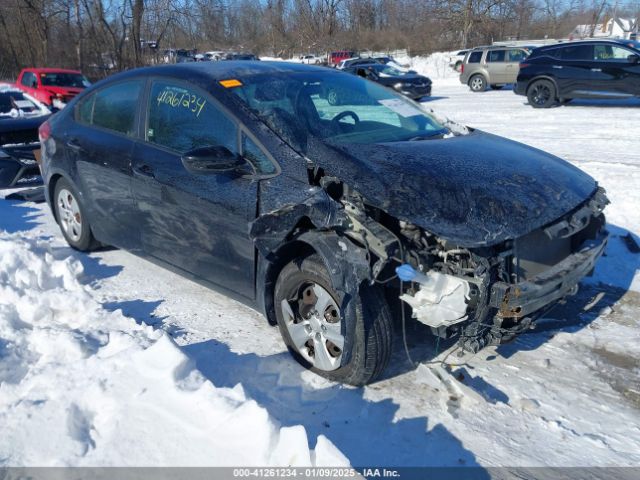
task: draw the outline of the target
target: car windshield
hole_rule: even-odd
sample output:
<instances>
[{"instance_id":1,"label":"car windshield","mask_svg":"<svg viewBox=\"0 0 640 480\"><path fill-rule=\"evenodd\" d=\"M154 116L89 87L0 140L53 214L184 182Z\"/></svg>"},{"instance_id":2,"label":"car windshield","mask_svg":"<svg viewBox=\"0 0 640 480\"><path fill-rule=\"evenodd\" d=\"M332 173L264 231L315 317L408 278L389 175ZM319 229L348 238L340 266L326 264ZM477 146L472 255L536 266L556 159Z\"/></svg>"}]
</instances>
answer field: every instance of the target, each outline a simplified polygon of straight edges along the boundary
<instances>
[{"instance_id":1,"label":"car windshield","mask_svg":"<svg viewBox=\"0 0 640 480\"><path fill-rule=\"evenodd\" d=\"M21 116L24 114L30 114L31 116L43 113L37 105L32 101L26 98L21 92L15 91L2 91L0 94L0 119L4 119Z\"/></svg>"},{"instance_id":2,"label":"car windshield","mask_svg":"<svg viewBox=\"0 0 640 480\"><path fill-rule=\"evenodd\" d=\"M389 77L402 76L406 74L406 73L399 70L393 67L386 65L385 65L381 68L377 66L372 67L382 76L391 76Z\"/></svg>"},{"instance_id":3,"label":"car windshield","mask_svg":"<svg viewBox=\"0 0 640 480\"><path fill-rule=\"evenodd\" d=\"M90 83L82 74L63 72L48 72L41 74L41 81L43 86L67 87L84 88L89 87Z\"/></svg>"},{"instance_id":4,"label":"car windshield","mask_svg":"<svg viewBox=\"0 0 640 480\"><path fill-rule=\"evenodd\" d=\"M443 135L449 131L418 104L386 88L353 75L331 72L308 72L274 75L255 75L243 80L242 85L232 90L255 114L277 133L296 148L310 135L330 144L366 144L435 138Z\"/></svg>"}]
</instances>

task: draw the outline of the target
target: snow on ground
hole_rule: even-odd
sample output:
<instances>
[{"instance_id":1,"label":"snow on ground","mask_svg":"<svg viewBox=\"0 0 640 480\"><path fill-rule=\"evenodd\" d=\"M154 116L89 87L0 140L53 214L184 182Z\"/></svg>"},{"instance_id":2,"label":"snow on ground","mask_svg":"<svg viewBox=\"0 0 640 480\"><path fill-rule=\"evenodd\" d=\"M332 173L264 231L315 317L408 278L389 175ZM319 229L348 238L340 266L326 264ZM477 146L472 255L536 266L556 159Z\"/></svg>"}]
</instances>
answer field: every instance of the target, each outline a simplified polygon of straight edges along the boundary
<instances>
[{"instance_id":1,"label":"snow on ground","mask_svg":"<svg viewBox=\"0 0 640 480\"><path fill-rule=\"evenodd\" d=\"M110 465L166 466L221 465L237 466L274 465L344 465L349 463L332 444L319 435L315 452L309 450L306 432L303 426L278 427L265 409L247 397L242 386L217 388L195 368L193 360L178 347L167 332L151 327L101 305L93 288L82 284L83 266L62 249L51 248L48 241L19 234L3 234L0 240L0 426L0 464L17 466Z\"/></svg>"},{"instance_id":2,"label":"snow on ground","mask_svg":"<svg viewBox=\"0 0 640 480\"><path fill-rule=\"evenodd\" d=\"M11 434L0 436L0 464L214 464L220 461L287 462L281 458L309 460L306 434L323 446L325 437L355 465L438 466L593 466L640 465L640 330L639 255L631 253L622 238L630 232L637 242L640 234L640 155L632 126L640 122L638 103L577 102L549 110L534 110L510 90L474 94L458 82L454 72L434 78L433 96L425 105L462 123L518 140L560 155L587 171L606 187L613 204L606 209L612 237L607 253L578 295L548 314L535 329L511 343L459 358L445 341L439 345L418 325L408 329L410 357L423 364L414 370L403 352L399 330L392 364L381 381L360 390L327 382L297 366L284 349L278 332L257 313L229 299L121 250L107 249L85 256L66 247L46 206L0 200L0 307L0 425ZM44 443L37 435L46 425L56 442ZM288 437L283 455L272 453L279 438ZM344 461L331 447L324 464ZM426 71L439 71L427 60L414 59ZM229 442L220 443L219 432L232 432ZM250 453L236 447L243 442L251 446Z\"/></svg>"}]
</instances>

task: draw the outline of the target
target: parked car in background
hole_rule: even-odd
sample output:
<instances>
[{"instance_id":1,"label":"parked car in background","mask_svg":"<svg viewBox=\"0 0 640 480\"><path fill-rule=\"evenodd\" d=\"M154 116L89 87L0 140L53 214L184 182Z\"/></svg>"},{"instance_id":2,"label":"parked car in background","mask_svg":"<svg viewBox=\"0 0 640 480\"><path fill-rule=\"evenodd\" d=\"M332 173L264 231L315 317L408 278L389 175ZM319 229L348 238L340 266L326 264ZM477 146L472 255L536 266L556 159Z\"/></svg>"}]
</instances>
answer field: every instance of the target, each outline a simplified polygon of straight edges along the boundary
<instances>
[{"instance_id":1,"label":"parked car in background","mask_svg":"<svg viewBox=\"0 0 640 480\"><path fill-rule=\"evenodd\" d=\"M529 50L522 47L489 46L487 47L477 47L467 52L460 69L460 82L467 85L473 92L483 92L489 87L496 90L507 84L516 83L520 62L529 56Z\"/></svg>"},{"instance_id":2,"label":"parked car in background","mask_svg":"<svg viewBox=\"0 0 640 480\"><path fill-rule=\"evenodd\" d=\"M303 64L315 65L322 64L325 60L323 57L315 55L307 54L309 55L302 55L300 59Z\"/></svg>"},{"instance_id":3,"label":"parked car in background","mask_svg":"<svg viewBox=\"0 0 640 480\"><path fill-rule=\"evenodd\" d=\"M249 53L227 53L225 57L224 56L224 60L233 60L252 61L256 61L260 60L256 55Z\"/></svg>"},{"instance_id":4,"label":"parked car in background","mask_svg":"<svg viewBox=\"0 0 640 480\"><path fill-rule=\"evenodd\" d=\"M194 64L151 67L123 72L98 83L40 127L45 195L65 239L73 248L88 251L101 243L127 249L228 294L258 310L279 327L285 344L299 363L332 380L361 386L380 377L391 357L396 317L388 306L409 304L413 318L442 338L457 337L460 349L472 352L509 340L526 330L554 304L575 292L580 279L593 269L608 242L603 210L608 200L593 178L567 162L534 148L440 119L395 91L353 75L324 68L285 62L205 62ZM342 88L343 106L332 106L321 95L325 89Z\"/></svg>"},{"instance_id":5,"label":"parked car in background","mask_svg":"<svg viewBox=\"0 0 640 480\"><path fill-rule=\"evenodd\" d=\"M14 86L0 84L0 188L10 188L33 182L40 179L40 172L33 152L40 149L38 137L38 128L51 114L50 110L42 103Z\"/></svg>"},{"instance_id":6,"label":"parked car in background","mask_svg":"<svg viewBox=\"0 0 640 480\"><path fill-rule=\"evenodd\" d=\"M355 51L343 50L341 51L334 51L329 54L327 60L329 66L336 67L340 62L344 60L358 57Z\"/></svg>"},{"instance_id":7,"label":"parked car in background","mask_svg":"<svg viewBox=\"0 0 640 480\"><path fill-rule=\"evenodd\" d=\"M390 66L379 63L371 63L367 64L357 64L344 69L344 72L354 74L375 82L392 89L414 100L418 100L431 95L432 82L429 78L415 73L404 72ZM333 104L338 104L342 101L340 91L328 92L327 97L328 101Z\"/></svg>"},{"instance_id":8,"label":"parked car in background","mask_svg":"<svg viewBox=\"0 0 640 480\"><path fill-rule=\"evenodd\" d=\"M213 61L217 61L221 60L226 56L226 52L220 51L209 51L204 53L204 55L208 60Z\"/></svg>"},{"instance_id":9,"label":"parked car in background","mask_svg":"<svg viewBox=\"0 0 640 480\"><path fill-rule=\"evenodd\" d=\"M352 67L359 65L368 65L374 63L379 63L379 62L370 58L364 57L356 57L354 58L348 58L340 61L335 67L339 70L343 70L347 68Z\"/></svg>"},{"instance_id":10,"label":"parked car in background","mask_svg":"<svg viewBox=\"0 0 640 480\"><path fill-rule=\"evenodd\" d=\"M80 71L50 68L28 68L22 70L19 75L16 84L18 88L49 107L61 109L73 98L84 89L90 86L90 82Z\"/></svg>"},{"instance_id":11,"label":"parked car in background","mask_svg":"<svg viewBox=\"0 0 640 480\"><path fill-rule=\"evenodd\" d=\"M453 68L456 71L460 72L465 56L470 50L467 49L459 51L449 58L449 67Z\"/></svg>"},{"instance_id":12,"label":"parked car in background","mask_svg":"<svg viewBox=\"0 0 640 480\"><path fill-rule=\"evenodd\" d=\"M527 96L530 105L535 108L546 108L559 103L565 103L575 98L599 98L616 99L634 97L640 97L640 42L625 40L591 40L550 45L538 48L520 65L517 83L514 90L516 94Z\"/></svg>"}]
</instances>

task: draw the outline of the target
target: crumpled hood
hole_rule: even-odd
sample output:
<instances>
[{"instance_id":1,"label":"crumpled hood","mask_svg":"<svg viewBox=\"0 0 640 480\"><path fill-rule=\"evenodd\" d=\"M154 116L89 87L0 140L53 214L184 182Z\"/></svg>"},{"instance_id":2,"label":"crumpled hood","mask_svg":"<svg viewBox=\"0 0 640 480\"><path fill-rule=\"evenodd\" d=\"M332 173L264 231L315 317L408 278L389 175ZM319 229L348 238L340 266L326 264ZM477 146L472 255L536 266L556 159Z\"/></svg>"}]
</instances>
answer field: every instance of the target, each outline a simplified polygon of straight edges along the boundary
<instances>
[{"instance_id":1,"label":"crumpled hood","mask_svg":"<svg viewBox=\"0 0 640 480\"><path fill-rule=\"evenodd\" d=\"M589 198L597 188L595 180L567 162L534 148L487 133L474 130L473 134L444 139L364 145L343 145L330 147L334 154L317 162L328 174L338 177L364 197L368 203L383 210L399 219L408 221L460 246L471 247L487 246L518 237L547 224L566 214Z\"/></svg>"}]
</instances>

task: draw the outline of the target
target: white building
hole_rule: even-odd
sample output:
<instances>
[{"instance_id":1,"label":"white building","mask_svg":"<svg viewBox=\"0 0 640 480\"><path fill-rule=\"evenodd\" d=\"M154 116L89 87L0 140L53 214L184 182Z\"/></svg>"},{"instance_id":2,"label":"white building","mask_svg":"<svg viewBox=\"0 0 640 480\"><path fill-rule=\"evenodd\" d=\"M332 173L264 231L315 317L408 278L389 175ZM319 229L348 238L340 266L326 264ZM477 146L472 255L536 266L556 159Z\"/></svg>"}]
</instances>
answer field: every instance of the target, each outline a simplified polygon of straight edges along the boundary
<instances>
[{"instance_id":1,"label":"white building","mask_svg":"<svg viewBox=\"0 0 640 480\"><path fill-rule=\"evenodd\" d=\"M597 38L608 38L629 39L638 34L638 19L613 17L593 26L592 24L579 25L570 33L569 38L572 39Z\"/></svg>"}]
</instances>

